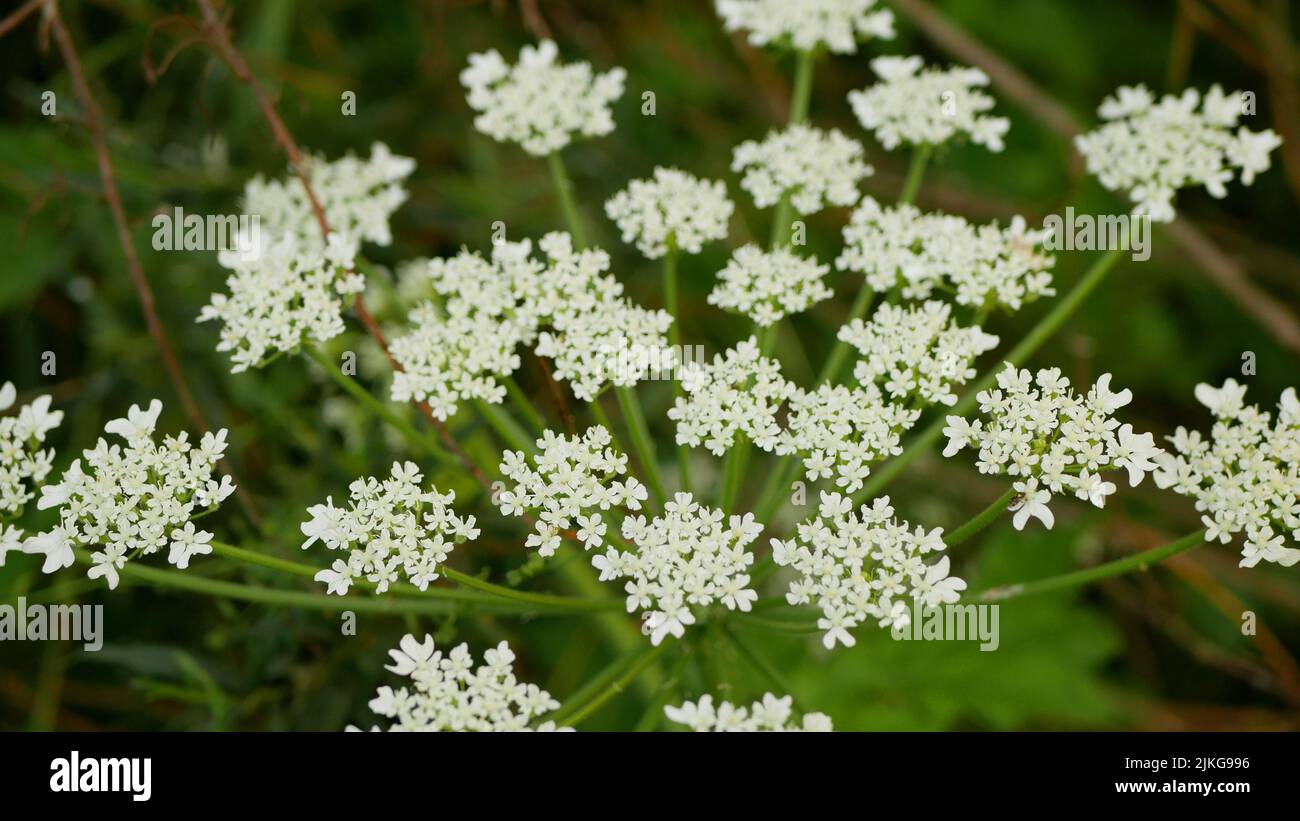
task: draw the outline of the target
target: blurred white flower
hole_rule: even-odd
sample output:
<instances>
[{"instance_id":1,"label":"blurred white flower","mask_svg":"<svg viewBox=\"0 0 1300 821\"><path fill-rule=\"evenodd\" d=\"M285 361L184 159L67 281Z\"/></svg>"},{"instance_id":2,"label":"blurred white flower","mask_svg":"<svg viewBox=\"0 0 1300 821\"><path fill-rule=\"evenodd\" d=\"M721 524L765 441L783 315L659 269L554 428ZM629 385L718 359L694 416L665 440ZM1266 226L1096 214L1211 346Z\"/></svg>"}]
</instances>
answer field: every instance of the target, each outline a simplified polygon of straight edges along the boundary
<instances>
[{"instance_id":1,"label":"blurred white flower","mask_svg":"<svg viewBox=\"0 0 1300 821\"><path fill-rule=\"evenodd\" d=\"M720 181L701 180L674 168L655 168L653 179L632 181L628 187L614 195L605 205L606 214L619 226L624 242L633 242L645 257L655 259L664 256L670 248L691 254L699 254L705 242L725 239L734 206L727 196L725 185Z\"/></svg>"},{"instance_id":2,"label":"blurred white flower","mask_svg":"<svg viewBox=\"0 0 1300 821\"><path fill-rule=\"evenodd\" d=\"M55 454L53 448L40 448L47 434L62 422L63 411L51 411L52 396L42 395L20 408L16 414L0 416L0 515L19 516L27 502L34 498L35 488L43 482L50 472ZM15 403L17 392L11 381L0 384L0 414L9 411ZM21 531L5 530L0 523L0 544L9 544L8 534ZM5 548L0 546L0 566L3 565Z\"/></svg>"},{"instance_id":3,"label":"blurred white flower","mask_svg":"<svg viewBox=\"0 0 1300 821\"><path fill-rule=\"evenodd\" d=\"M871 60L871 66L880 79L878 83L847 95L853 111L864 128L872 132L884 147L891 150L902 144L935 146L960 134L996 153L1004 149L1003 138L1011 126L1007 118L984 116L994 105L994 100L981 89L990 82L980 69L960 67L946 69L924 68L921 56L882 56Z\"/></svg>"},{"instance_id":4,"label":"blurred white flower","mask_svg":"<svg viewBox=\"0 0 1300 821\"><path fill-rule=\"evenodd\" d=\"M880 7L877 0L716 0L717 9L728 31L748 30L750 43L756 46L774 44L791 46L802 51L809 51L822 47L839 54L855 54L859 40L894 38L893 15L889 10Z\"/></svg>"},{"instance_id":5,"label":"blurred white flower","mask_svg":"<svg viewBox=\"0 0 1300 821\"><path fill-rule=\"evenodd\" d=\"M803 716L801 723L795 723L791 696L778 697L767 692L760 701L756 701L747 708L723 701L715 708L712 695L704 695L696 702L687 701L679 706L665 706L665 714L673 722L684 725L696 732L832 732L832 719L821 713L809 713Z\"/></svg>"},{"instance_id":6,"label":"blurred white flower","mask_svg":"<svg viewBox=\"0 0 1300 821\"><path fill-rule=\"evenodd\" d=\"M851 206L859 200L859 182L875 172L864 160L864 151L861 144L836 130L825 131L803 124L793 124L780 131L771 131L763 141L746 141L734 148L731 169L736 172L745 172L740 185L752 195L759 208L771 207L787 196L795 210L804 216L818 212L828 205Z\"/></svg>"}]
</instances>

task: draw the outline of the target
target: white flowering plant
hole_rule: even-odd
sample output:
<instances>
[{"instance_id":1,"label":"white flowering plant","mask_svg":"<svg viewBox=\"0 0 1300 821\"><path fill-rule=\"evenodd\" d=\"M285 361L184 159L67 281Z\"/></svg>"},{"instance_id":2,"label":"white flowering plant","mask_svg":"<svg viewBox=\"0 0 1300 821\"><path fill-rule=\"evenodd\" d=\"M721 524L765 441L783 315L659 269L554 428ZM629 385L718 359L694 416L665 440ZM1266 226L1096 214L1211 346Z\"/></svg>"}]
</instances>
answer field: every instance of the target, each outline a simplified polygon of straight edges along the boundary
<instances>
[{"instance_id":1,"label":"white flowering plant","mask_svg":"<svg viewBox=\"0 0 1300 821\"><path fill-rule=\"evenodd\" d=\"M1169 242L1194 230L1188 221L1224 198L1245 209L1247 186L1277 186L1280 132L1254 120L1249 93L1216 85L1158 97L1141 84L1119 88L1103 100L1095 124L1056 142L1052 172L1078 172L1063 192L986 204L979 198L1034 152L1023 84L1000 64L958 65L895 53L913 15L899 18L880 0L715 0L704 27L715 50L680 49L655 58L691 77L694 91L744 76L731 102L709 108L626 46L639 11L602 9L623 29L530 22L529 41L510 48L494 27L470 29L408 92L436 98L433 138L403 123L400 103L352 96L364 114L336 134L307 124L291 94L271 95L242 61L224 20L205 16L204 40L231 70L262 118L252 121L280 157L230 170L220 141L207 146L202 170L180 165L155 185L194 186L196 200L256 217L255 230L198 252L145 255L145 276L125 217L119 226L149 337L101 304L113 294L110 271L42 304L55 326L70 304L83 313L103 373L144 372L169 391L120 396L117 382L89 373L47 386L18 369L0 385L0 592L48 587L43 596L134 596L133 590L173 588L251 632L310 623L313 658L349 653L321 725L335 729L554 731L587 728L826 732L888 725L879 703L930 698L910 691L915 665L963 671L955 657L900 641L928 635L930 614L1006 605L1009 638L1030 621L1064 631L1097 616L1065 597L1040 594L1125 584L1130 572L1164 564L1192 585L1229 555L1233 584L1295 586L1300 562L1300 400L1284 383L1274 407L1245 404L1255 375L1184 379L1186 367L1138 367L1156 354L1128 351L1089 324L1090 302L1122 328L1129 304L1155 301L1137 275L1118 286L1124 249L1064 250L1042 217L1085 190L1088 205L1166 225ZM1030 726L1057 716L1020 703L981 711L960 685L917 707L915 724ZM1025 668L1073 670L1097 694L1102 659L1069 659L1054 635L1019 641ZM1252 306L1268 301L1226 258L1211 263ZM247 639L194 637L194 653L216 654ZM204 692L240 679L186 667ZM1174 294L1201 292L1190 278L1142 317L1166 317ZM1172 324L1122 345L1160 347ZM1225 367L1207 353L1186 356L1204 370Z\"/></svg>"}]
</instances>

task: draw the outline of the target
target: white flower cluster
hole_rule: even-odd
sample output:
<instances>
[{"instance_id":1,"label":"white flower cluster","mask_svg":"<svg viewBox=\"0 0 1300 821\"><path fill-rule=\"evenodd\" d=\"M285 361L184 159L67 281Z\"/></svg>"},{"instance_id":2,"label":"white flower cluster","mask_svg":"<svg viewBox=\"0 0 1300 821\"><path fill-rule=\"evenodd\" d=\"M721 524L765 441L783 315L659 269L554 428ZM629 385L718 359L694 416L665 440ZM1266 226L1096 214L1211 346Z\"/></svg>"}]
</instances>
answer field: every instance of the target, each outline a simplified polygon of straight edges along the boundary
<instances>
[{"instance_id":1,"label":"white flower cluster","mask_svg":"<svg viewBox=\"0 0 1300 821\"><path fill-rule=\"evenodd\" d=\"M345 508L334 507L330 496L325 503L307 508L310 519L299 526L306 539L302 546L305 550L319 540L329 549L347 551L347 559L336 559L331 568L317 573L314 580L327 584L327 593L346 594L355 580L361 577L376 585L376 593L384 593L402 572L411 584L422 590L439 577L438 569L456 545L478 537L474 516L458 517L452 508L455 492L439 493L436 487L426 491L421 488L423 477L415 463L394 463L388 480L367 477L354 481L349 488L350 504Z\"/></svg>"},{"instance_id":2,"label":"white flower cluster","mask_svg":"<svg viewBox=\"0 0 1300 821\"><path fill-rule=\"evenodd\" d=\"M755 244L748 244L737 250L718 276L719 281L707 298L709 304L746 314L761 326L768 327L788 315L804 311L812 305L833 295L831 290L822 280L830 266L819 264L813 257L803 257L784 247L767 253Z\"/></svg>"},{"instance_id":3,"label":"white flower cluster","mask_svg":"<svg viewBox=\"0 0 1300 821\"><path fill-rule=\"evenodd\" d=\"M865 129L872 131L884 148L892 150L902 143L933 146L944 142L959 134L968 136L974 143L983 145L993 152L1000 152L1004 148L1003 138L1011 126L1007 118L983 116L994 107L994 100L981 89L989 84L989 78L979 69L962 67L923 69L922 57L881 56L872 60L871 65L881 82L847 95L853 111Z\"/></svg>"},{"instance_id":4,"label":"white flower cluster","mask_svg":"<svg viewBox=\"0 0 1300 821\"><path fill-rule=\"evenodd\" d=\"M525 546L537 548L540 555L551 556L560 545L562 532L577 528L577 538L587 550L601 547L607 528L601 512L620 507L638 511L648 495L647 488L634 477L620 478L627 473L627 456L610 448L612 437L605 427L593 426L580 437L566 437L547 430L536 443L539 452L530 463L523 452L505 451L500 467L502 475L515 484L498 493L496 502L504 515L520 516L535 511L538 519L535 532L528 536Z\"/></svg>"},{"instance_id":5,"label":"white flower cluster","mask_svg":"<svg viewBox=\"0 0 1300 821\"><path fill-rule=\"evenodd\" d=\"M213 294L196 321L220 320L223 324L217 351L231 351L232 371L236 373L265 364L267 357L296 350L306 339L323 343L344 331L342 296L359 293L365 288L362 276L351 272L358 247L342 233L332 233L324 248L285 234L263 245L260 254L249 258L230 255L225 260L234 268L226 283L230 294Z\"/></svg>"},{"instance_id":6,"label":"white flower cluster","mask_svg":"<svg viewBox=\"0 0 1300 821\"><path fill-rule=\"evenodd\" d=\"M752 514L726 516L722 511L699 505L690 493L678 493L664 507L664 515L647 522L644 516L627 516L622 522L622 538L636 546L636 551L620 551L612 546L602 555L593 556L592 565L599 570L601 582L626 577L627 611L645 610L645 629L656 646L667 636L682 637L686 626L696 623L691 606L707 606L719 601L730 610L749 611L758 594L748 587L751 579L747 572L755 557L745 548L760 535L764 526L754 521Z\"/></svg>"},{"instance_id":7,"label":"white flower cluster","mask_svg":"<svg viewBox=\"0 0 1300 821\"><path fill-rule=\"evenodd\" d=\"M1240 567L1254 567L1262 560L1290 567L1300 561L1300 549L1284 545L1288 534L1293 542L1300 540L1300 401L1293 387L1281 394L1276 421L1270 428L1271 414L1244 404L1246 387L1229 378L1220 389L1203 383L1195 389L1196 398L1211 411L1216 420L1209 440L1180 426L1170 440L1176 454L1158 454L1159 469L1152 476L1157 485L1193 498L1206 528L1206 540L1227 543L1237 534L1246 532Z\"/></svg>"},{"instance_id":8,"label":"white flower cluster","mask_svg":"<svg viewBox=\"0 0 1300 821\"><path fill-rule=\"evenodd\" d=\"M836 130L825 131L803 124L794 124L781 131L773 131L761 142L749 140L734 148L731 170L745 173L740 185L753 196L757 207L764 208L775 205L784 197L788 197L795 210L804 215L815 213L828 205L851 206L859 200L858 183L875 172L864 160L864 150L861 144Z\"/></svg>"},{"instance_id":9,"label":"white flower cluster","mask_svg":"<svg viewBox=\"0 0 1300 821\"><path fill-rule=\"evenodd\" d=\"M854 374L860 385L883 382L883 387L893 401L905 403L915 399L926 404L954 405L957 399L952 387L963 385L977 374L972 365L974 358L996 347L999 337L984 332L978 326L960 327L951 318L951 306L935 299L918 306L881 305L867 324L858 319L840 329L838 338L856 348L862 357L856 364Z\"/></svg>"},{"instance_id":10,"label":"white flower cluster","mask_svg":"<svg viewBox=\"0 0 1300 821\"><path fill-rule=\"evenodd\" d=\"M724 182L701 180L678 169L657 167L653 179L632 181L627 188L614 195L605 205L606 214L619 226L624 242L634 242L643 255L651 259L661 258L671 249L697 255L705 242L725 239L734 204L729 200Z\"/></svg>"},{"instance_id":11,"label":"white flower cluster","mask_svg":"<svg viewBox=\"0 0 1300 821\"><path fill-rule=\"evenodd\" d=\"M506 641L484 653L484 663L475 670L475 659L464 642L445 654L436 648L433 637L426 634L423 642L408 634L401 639L399 648L388 651L394 663L384 668L397 675L410 679L411 690L404 686L395 690L387 686L378 688L376 697L367 704L375 714L391 720L388 731L409 732L521 732L530 730L529 722L558 708L560 703L534 684L524 684L516 678L513 667L515 656ZM556 731L552 721L535 728L539 731Z\"/></svg>"},{"instance_id":12,"label":"white flower cluster","mask_svg":"<svg viewBox=\"0 0 1300 821\"><path fill-rule=\"evenodd\" d=\"M83 471L81 458L73 462L57 484L42 486L38 509L60 508L60 524L49 532L30 537L23 548L25 552L45 554L43 572L52 573L75 562L75 547L99 547L92 555L89 578L105 578L110 589L117 587L120 570L130 558L150 555L169 545L168 562L184 570L193 555L210 554L213 534L195 529L192 519L214 509L235 490L228 475L214 480L212 471L227 447L225 430L204 434L197 448L189 442L187 433L165 437L160 447L151 439L163 404L155 398L146 412L133 404L126 418L113 419L105 425L104 432L122 437L126 445L109 444L101 437L93 450L82 451L89 473Z\"/></svg>"},{"instance_id":13,"label":"white flower cluster","mask_svg":"<svg viewBox=\"0 0 1300 821\"><path fill-rule=\"evenodd\" d=\"M62 424L63 411L50 411L51 396L43 395L19 409L17 414L0 417L0 517L20 514L25 504L34 497L34 488L45 480L51 469L54 456L53 449L41 449L47 433ZM0 388L0 413L7 412L15 404L17 392L13 383L5 382ZM4 550L0 547L0 566L4 560Z\"/></svg>"},{"instance_id":14,"label":"white flower cluster","mask_svg":"<svg viewBox=\"0 0 1300 821\"><path fill-rule=\"evenodd\" d=\"M540 322L549 328L539 333L535 353L555 360L554 378L568 381L576 397L591 402L608 384L632 386L647 374L646 368L629 366L629 362L644 359L647 352L660 352L670 359L666 334L674 319L667 311L642 309L623 296L623 286L607 272L610 264L609 254L599 248L575 251L568 233L554 232L545 236L539 245L549 258L547 269L539 281L539 292L527 297Z\"/></svg>"},{"instance_id":15,"label":"white flower cluster","mask_svg":"<svg viewBox=\"0 0 1300 821\"><path fill-rule=\"evenodd\" d=\"M678 706L665 706L665 714L673 722L684 725L696 732L830 732L833 728L831 718L821 713L809 713L804 716L801 724L795 724L793 718L792 699L789 695L779 698L767 692L760 701L756 701L747 708L722 701L715 709L712 695L704 695L696 702L687 701Z\"/></svg>"},{"instance_id":16,"label":"white flower cluster","mask_svg":"<svg viewBox=\"0 0 1300 821\"><path fill-rule=\"evenodd\" d=\"M390 216L409 196L402 184L415 168L414 159L393 154L386 144L375 142L368 160L350 154L331 162L321 157L305 158L305 171L332 233L341 233L358 245L364 241L386 246L391 243ZM292 236L308 247L322 245L323 237L305 188L296 176L279 179L268 179L258 176L248 182L244 189L243 210L260 219L259 230L273 238Z\"/></svg>"},{"instance_id":17,"label":"white flower cluster","mask_svg":"<svg viewBox=\"0 0 1300 821\"><path fill-rule=\"evenodd\" d=\"M1122 87L1099 107L1099 115L1108 122L1091 132L1076 137L1076 146L1086 159L1088 168L1109 190L1126 192L1135 205L1133 212L1163 223L1175 219L1173 200L1178 189L1201 184L1216 199L1226 196L1226 183L1231 182L1238 168L1242 184L1250 185L1256 175L1270 168L1270 153L1281 144L1281 138L1271 130L1253 132L1238 123L1246 108L1244 92L1225 93L1217 84L1203 97L1194 89L1188 89L1178 96L1166 95L1157 102L1151 91L1142 86Z\"/></svg>"},{"instance_id":18,"label":"white flower cluster","mask_svg":"<svg viewBox=\"0 0 1300 821\"><path fill-rule=\"evenodd\" d=\"M836 485L847 493L854 493L862 487L874 463L901 452L900 437L914 425L921 410L886 400L877 384L868 384L858 388L823 385L812 391L799 391L790 400L786 428L782 431L776 452L783 455L796 454L800 456L808 479L812 481L834 477Z\"/></svg>"},{"instance_id":19,"label":"white flower cluster","mask_svg":"<svg viewBox=\"0 0 1300 821\"><path fill-rule=\"evenodd\" d=\"M749 31L749 42L754 45L787 44L801 51L811 51L823 46L834 53L851 54L856 52L858 41L872 38L889 39L895 37L892 12L878 7L877 0L717 0L717 9L728 31Z\"/></svg>"},{"instance_id":20,"label":"white flower cluster","mask_svg":"<svg viewBox=\"0 0 1300 821\"><path fill-rule=\"evenodd\" d=\"M468 90L467 103L477 113L475 128L501 142L517 142L531 155L544 156L564 148L576 134L592 137L610 133L615 128L609 105L621 96L624 90L625 72L621 67L596 75L588 62L565 64L557 63L558 49L554 42L546 40L521 50L519 62L512 66L495 50L469 56L469 67L460 73L460 82Z\"/></svg>"},{"instance_id":21,"label":"white flower cluster","mask_svg":"<svg viewBox=\"0 0 1300 821\"><path fill-rule=\"evenodd\" d=\"M546 266L530 257L531 242L503 242L494 246L490 263L477 253L463 251L452 259L432 259L418 276L426 277L443 300L441 307L426 301L409 314L414 331L391 341L390 352L401 366L392 383L391 397L394 402L426 401L436 418L444 420L455 414L460 401L474 398L497 404L504 399L505 390L494 377L507 377L521 366L517 346L530 344L536 339L538 320L533 303L523 297L539 291L539 280Z\"/></svg>"},{"instance_id":22,"label":"white flower cluster","mask_svg":"<svg viewBox=\"0 0 1300 821\"><path fill-rule=\"evenodd\" d=\"M850 631L871 618L881 627L905 628L911 620L910 604L917 599L929 608L958 601L967 583L949 574L949 560L946 555L928 566L925 561L930 554L945 550L941 527L930 531L896 520L888 497L882 497L854 512L851 499L839 494L822 492L818 518L799 524L797 538L787 541L772 539L773 558L778 566L793 568L801 577L791 582L786 599L793 606L815 603L824 613L817 626L824 631L823 644L829 650L838 643L851 647L857 642Z\"/></svg>"},{"instance_id":23,"label":"white flower cluster","mask_svg":"<svg viewBox=\"0 0 1300 821\"><path fill-rule=\"evenodd\" d=\"M703 446L719 457L732 446L738 433L743 434L764 450L772 451L781 432L776 418L782 404L797 389L781 375L778 363L761 355L755 338L751 337L736 347L716 356L710 364L701 366L691 361L683 365L681 383L685 396L677 398L673 407L667 413L668 418L676 423L676 443L693 447Z\"/></svg>"},{"instance_id":24,"label":"white flower cluster","mask_svg":"<svg viewBox=\"0 0 1300 821\"><path fill-rule=\"evenodd\" d=\"M1058 368L1038 370L1036 376L1009 363L997 376L997 388L978 393L980 412L988 416L987 422L949 415L943 432L949 440L943 456L950 457L967 446L979 447L977 466L981 473L1021 477L1013 486L1018 493L1013 524L1021 530L1030 517L1038 518L1050 530L1055 519L1047 504L1053 494L1070 492L1100 508L1117 487L1102 477L1103 470L1127 469L1130 486L1135 486L1158 465L1154 459L1162 453L1149 433L1135 434L1130 424L1121 425L1112 415L1131 401L1132 393L1126 389L1116 393L1110 390L1111 374L1103 374L1085 398L1076 395Z\"/></svg>"},{"instance_id":25,"label":"white flower cluster","mask_svg":"<svg viewBox=\"0 0 1300 821\"><path fill-rule=\"evenodd\" d=\"M1038 297L1053 295L1050 270L1056 260L1039 250L1048 236L1047 230L1029 231L1023 218L1015 217L1006 229L993 223L976 227L959 217L935 213L929 215L908 204L885 208L868 196L856 210L843 231L844 249L836 262L837 268L863 273L870 288L881 294L900 286L903 299L928 299L936 289L953 291L956 303L978 309L1000 305L1013 310Z\"/></svg>"}]
</instances>

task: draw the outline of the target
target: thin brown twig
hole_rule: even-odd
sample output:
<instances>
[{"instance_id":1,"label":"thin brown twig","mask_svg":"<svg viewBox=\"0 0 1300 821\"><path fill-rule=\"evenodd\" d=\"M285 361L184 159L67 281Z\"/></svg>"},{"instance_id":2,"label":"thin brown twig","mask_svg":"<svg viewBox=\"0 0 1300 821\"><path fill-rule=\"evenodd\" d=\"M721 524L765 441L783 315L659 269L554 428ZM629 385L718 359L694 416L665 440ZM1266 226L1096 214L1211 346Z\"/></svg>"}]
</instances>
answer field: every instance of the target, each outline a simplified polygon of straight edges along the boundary
<instances>
[{"instance_id":1,"label":"thin brown twig","mask_svg":"<svg viewBox=\"0 0 1300 821\"><path fill-rule=\"evenodd\" d=\"M0 37L7 33L25 20L25 18L34 12L44 4L47 0L29 0L1 21L0 19Z\"/></svg>"},{"instance_id":2,"label":"thin brown twig","mask_svg":"<svg viewBox=\"0 0 1300 821\"><path fill-rule=\"evenodd\" d=\"M541 356L534 356L542 372L554 405L570 435L576 435L576 428L574 418L563 392L554 377L548 362Z\"/></svg>"}]
</instances>

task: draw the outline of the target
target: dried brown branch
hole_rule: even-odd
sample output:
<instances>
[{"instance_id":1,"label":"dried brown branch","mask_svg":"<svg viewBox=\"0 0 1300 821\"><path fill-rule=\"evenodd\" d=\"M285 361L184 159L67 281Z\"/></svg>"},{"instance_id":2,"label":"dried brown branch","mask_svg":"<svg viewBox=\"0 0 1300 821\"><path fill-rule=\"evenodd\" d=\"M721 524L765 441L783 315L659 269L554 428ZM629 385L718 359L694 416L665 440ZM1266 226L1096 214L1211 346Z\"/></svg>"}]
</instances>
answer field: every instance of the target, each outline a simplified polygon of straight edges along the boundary
<instances>
[{"instance_id":1,"label":"dried brown branch","mask_svg":"<svg viewBox=\"0 0 1300 821\"><path fill-rule=\"evenodd\" d=\"M1 21L0 19L0 38L25 20L28 16L34 12L44 4L47 0L29 0Z\"/></svg>"}]
</instances>

